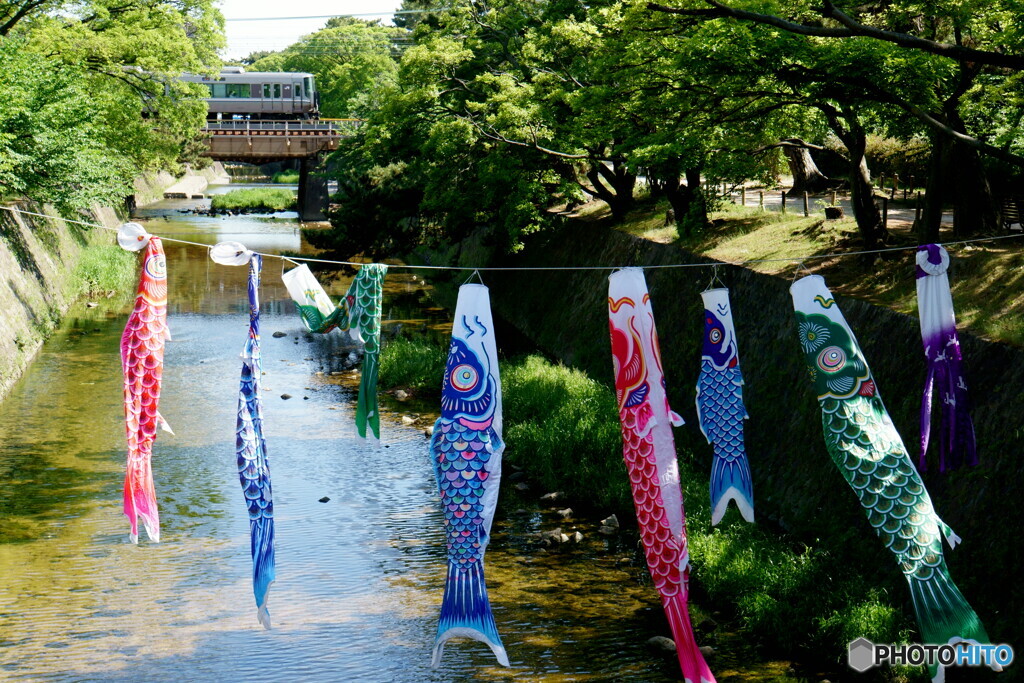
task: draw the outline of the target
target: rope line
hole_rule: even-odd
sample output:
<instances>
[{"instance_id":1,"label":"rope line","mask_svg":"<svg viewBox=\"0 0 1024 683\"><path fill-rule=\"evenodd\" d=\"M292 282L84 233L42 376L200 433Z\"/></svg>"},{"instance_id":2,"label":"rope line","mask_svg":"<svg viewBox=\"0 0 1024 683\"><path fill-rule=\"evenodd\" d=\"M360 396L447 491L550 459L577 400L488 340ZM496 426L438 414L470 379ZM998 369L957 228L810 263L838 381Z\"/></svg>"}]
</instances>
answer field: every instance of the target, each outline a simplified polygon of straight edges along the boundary
<instances>
[{"instance_id":1,"label":"rope line","mask_svg":"<svg viewBox=\"0 0 1024 683\"><path fill-rule=\"evenodd\" d=\"M741 267L749 264L790 262L799 264L814 259L824 259L912 250L918 250L918 245L822 254L735 261L721 261L705 263L684 263L638 266L645 270L677 268L715 268L724 264ZM396 264L388 268L490 272L509 271L614 271L628 266L583 266L491 267L426 265ZM364 266L364 262L343 261L296 256L290 256L252 251L266 258L275 258L294 263L302 262L352 266ZM60 220L81 225L116 232L120 229L100 224L27 211L15 207L0 206L9 212ZM1022 233L936 243L940 246L946 247L1024 237L1024 230ZM154 235L166 241L211 249L214 245Z\"/></svg>"}]
</instances>

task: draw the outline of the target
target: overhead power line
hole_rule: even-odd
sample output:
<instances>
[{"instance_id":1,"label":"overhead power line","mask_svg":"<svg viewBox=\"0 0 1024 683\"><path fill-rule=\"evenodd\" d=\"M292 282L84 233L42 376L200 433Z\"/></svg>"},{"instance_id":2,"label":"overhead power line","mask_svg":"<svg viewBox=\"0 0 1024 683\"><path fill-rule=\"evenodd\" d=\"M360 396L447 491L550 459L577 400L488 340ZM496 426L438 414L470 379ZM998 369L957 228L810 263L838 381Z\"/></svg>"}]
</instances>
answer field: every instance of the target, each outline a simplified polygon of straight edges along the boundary
<instances>
[{"instance_id":1,"label":"overhead power line","mask_svg":"<svg viewBox=\"0 0 1024 683\"><path fill-rule=\"evenodd\" d=\"M420 14L440 12L456 8L452 6L430 9L404 10L398 10L387 12L363 13L299 16L273 17L224 18L226 22L271 21L298 20L327 19L345 17L375 17L399 15Z\"/></svg>"}]
</instances>

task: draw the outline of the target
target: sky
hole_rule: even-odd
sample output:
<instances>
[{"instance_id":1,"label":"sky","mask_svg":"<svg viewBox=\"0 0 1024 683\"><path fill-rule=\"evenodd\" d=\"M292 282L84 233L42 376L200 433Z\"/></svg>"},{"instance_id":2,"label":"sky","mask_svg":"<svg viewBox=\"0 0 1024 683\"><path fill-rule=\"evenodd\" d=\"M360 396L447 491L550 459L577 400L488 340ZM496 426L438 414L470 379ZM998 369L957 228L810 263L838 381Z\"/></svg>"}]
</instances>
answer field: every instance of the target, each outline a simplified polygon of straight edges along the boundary
<instances>
[{"instance_id":1,"label":"sky","mask_svg":"<svg viewBox=\"0 0 1024 683\"><path fill-rule=\"evenodd\" d=\"M328 19L287 19L283 17L294 17L351 14L379 14L384 23L390 23L392 12L400 7L402 0L294 0L288 3L277 0L222 0L220 7L226 20L227 49L222 56L226 59L239 59L259 50L279 50L293 43L301 36L311 33L323 27ZM275 19L260 21L235 21L236 19L266 17ZM368 20L377 16L366 16Z\"/></svg>"}]
</instances>

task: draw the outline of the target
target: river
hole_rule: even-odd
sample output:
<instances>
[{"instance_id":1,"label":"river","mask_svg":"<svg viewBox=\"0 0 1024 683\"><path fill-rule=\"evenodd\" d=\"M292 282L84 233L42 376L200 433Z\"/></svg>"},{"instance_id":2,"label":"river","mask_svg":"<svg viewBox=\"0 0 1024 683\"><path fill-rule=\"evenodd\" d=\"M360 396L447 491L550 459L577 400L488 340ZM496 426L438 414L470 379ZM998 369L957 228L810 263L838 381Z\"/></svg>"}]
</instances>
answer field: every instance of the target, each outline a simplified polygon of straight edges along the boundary
<instances>
[{"instance_id":1,"label":"river","mask_svg":"<svg viewBox=\"0 0 1024 683\"><path fill-rule=\"evenodd\" d=\"M678 663L644 645L649 636L667 632L655 592L622 540L597 535L592 522L565 522L535 503L539 491L521 496L505 487L487 559L490 600L513 667L499 668L484 645L463 641L449 643L440 669L429 668L445 568L443 525L423 430L431 418L407 425L410 406L384 399L381 447L358 441L354 431L353 349L342 334L306 335L280 281L280 261L265 258L262 291L265 422L276 512L277 576L269 601L274 630L264 631L257 622L251 587L248 520L235 465L235 419L241 352L247 333L246 268L214 265L203 248L165 242L169 279L169 330L160 410L176 433L158 435L152 462L162 521L162 542L131 544L121 503L125 450L118 343L127 315L127 299L76 305L0 409L0 680L65 681L294 681L672 681L678 679ZM197 201L167 200L139 212L153 234L205 243L234 239L266 253L306 250L294 215L214 217L178 213ZM393 269L388 276L384 308L386 337L398 324L444 330L447 318L408 271ZM584 531L584 542L555 552L541 548L533 533L559 525ZM348 286L342 277L328 288L335 298ZM728 661L710 662L717 672L736 671Z\"/></svg>"}]
</instances>

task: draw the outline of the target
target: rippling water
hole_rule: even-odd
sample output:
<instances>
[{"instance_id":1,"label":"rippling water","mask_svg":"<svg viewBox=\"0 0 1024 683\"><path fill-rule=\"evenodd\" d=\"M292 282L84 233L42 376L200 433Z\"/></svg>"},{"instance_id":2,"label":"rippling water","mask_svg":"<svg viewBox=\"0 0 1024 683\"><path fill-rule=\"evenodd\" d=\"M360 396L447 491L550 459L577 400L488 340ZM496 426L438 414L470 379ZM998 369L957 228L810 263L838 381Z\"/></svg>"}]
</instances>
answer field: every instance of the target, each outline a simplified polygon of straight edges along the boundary
<instances>
[{"instance_id":1,"label":"rippling water","mask_svg":"<svg viewBox=\"0 0 1024 683\"><path fill-rule=\"evenodd\" d=\"M170 310L161 410L176 434L158 434L152 462L161 512L163 542L131 544L120 504L125 452L118 342L128 313L122 302L106 302L94 309L77 306L0 409L0 679L71 681L212 681L275 680L364 681L533 680L558 681L675 680L678 665L643 646L661 618L657 597L617 541L588 533L586 542L562 553L539 550L530 533L560 524L505 490L487 559L489 588L497 622L513 666L503 670L481 643L449 643L440 669L428 668L446 567L442 525L422 424L404 425L401 404L385 404L382 416L383 445L375 448L355 438L350 348L341 334L305 335L281 284L275 260L265 259L263 302L265 425L275 498L278 576L269 600L274 629L266 632L257 623L251 588L248 519L236 472L234 436L240 353L247 334L246 268L227 268L209 262L202 248L167 243ZM223 219L177 214L184 202L164 202L143 212L151 233L208 243L234 238L262 251L300 250L303 245L293 214ZM394 270L388 277L385 331L397 325L438 325L438 312L414 314L408 308L432 305L411 277ZM344 277L330 287L335 296L348 286Z\"/></svg>"}]
</instances>

